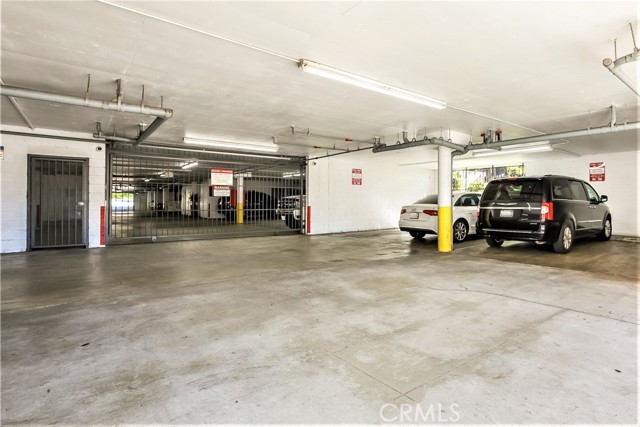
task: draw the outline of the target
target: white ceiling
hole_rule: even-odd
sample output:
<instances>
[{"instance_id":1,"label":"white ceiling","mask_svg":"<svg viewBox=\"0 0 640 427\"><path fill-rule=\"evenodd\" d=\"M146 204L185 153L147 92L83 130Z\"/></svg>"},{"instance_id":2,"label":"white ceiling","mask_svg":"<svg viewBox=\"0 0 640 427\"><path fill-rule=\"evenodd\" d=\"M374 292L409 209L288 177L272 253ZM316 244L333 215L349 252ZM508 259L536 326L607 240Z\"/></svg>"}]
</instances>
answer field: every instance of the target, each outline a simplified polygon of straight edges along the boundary
<instances>
[{"instance_id":1,"label":"white ceiling","mask_svg":"<svg viewBox=\"0 0 640 427\"><path fill-rule=\"evenodd\" d=\"M618 120L638 121L638 97L601 65L604 58L614 56L612 39L617 39L618 56L633 52L629 21L638 29L638 2L587 1L513 2L177 2L42 2L2 1L2 80L9 85L84 97L87 74L91 74L91 97L112 100L117 77L124 80L124 102L139 103L143 83L148 103L172 108L175 114L149 140L180 144L185 135L244 141L279 141L282 155L318 154L311 146L356 148L342 141L291 135L290 125L312 134L371 141L375 135L392 145L403 129L413 135L450 136L455 143L479 142L482 130L501 128L506 139L608 124L608 105L618 106ZM102 121L103 129L134 138L136 122L150 123L150 117L97 111L27 100L17 100L36 128L93 133L96 121ZM451 108L436 110L300 72L294 60L305 58L446 101ZM637 130L609 135L564 141L562 148L579 154L639 150ZM416 148L374 155L401 164L429 162L435 158L433 150ZM25 126L21 118L3 96L2 125ZM627 64L622 70L637 83L637 64ZM535 156L563 156L557 152Z\"/></svg>"}]
</instances>

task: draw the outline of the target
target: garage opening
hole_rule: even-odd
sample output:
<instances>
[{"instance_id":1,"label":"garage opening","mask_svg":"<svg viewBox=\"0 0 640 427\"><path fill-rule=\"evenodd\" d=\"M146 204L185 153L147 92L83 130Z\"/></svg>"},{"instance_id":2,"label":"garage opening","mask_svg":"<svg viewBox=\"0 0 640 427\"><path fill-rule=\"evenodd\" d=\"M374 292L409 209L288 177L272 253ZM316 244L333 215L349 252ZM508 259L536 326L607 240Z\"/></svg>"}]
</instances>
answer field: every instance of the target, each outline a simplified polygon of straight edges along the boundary
<instances>
[{"instance_id":1,"label":"garage opening","mask_svg":"<svg viewBox=\"0 0 640 427\"><path fill-rule=\"evenodd\" d=\"M294 202L301 203L305 186L305 167L303 158L265 155L215 153L171 147L158 147L123 145L109 149L109 186L108 221L106 226L107 244L114 244L156 241L289 234L302 231L304 209L297 209L298 221L292 220L293 209L287 209Z\"/></svg>"}]
</instances>

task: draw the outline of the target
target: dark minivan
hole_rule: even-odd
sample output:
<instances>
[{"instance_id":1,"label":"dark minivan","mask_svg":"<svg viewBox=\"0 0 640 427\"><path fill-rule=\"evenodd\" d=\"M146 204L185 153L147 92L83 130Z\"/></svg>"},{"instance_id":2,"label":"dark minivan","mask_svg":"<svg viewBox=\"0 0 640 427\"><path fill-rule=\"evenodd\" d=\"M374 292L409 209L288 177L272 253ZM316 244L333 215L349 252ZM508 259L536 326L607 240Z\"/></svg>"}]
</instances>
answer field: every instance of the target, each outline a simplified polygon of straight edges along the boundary
<instances>
[{"instance_id":1,"label":"dark minivan","mask_svg":"<svg viewBox=\"0 0 640 427\"><path fill-rule=\"evenodd\" d=\"M477 230L493 248L501 246L505 240L534 241L538 243L549 243L556 253L567 253L571 249L574 238L595 234L602 240L610 240L612 231L611 214L606 204L607 196L601 196L587 183L578 179L564 176L547 175L540 177L505 178L492 181L487 185L482 195L478 211Z\"/></svg>"}]
</instances>

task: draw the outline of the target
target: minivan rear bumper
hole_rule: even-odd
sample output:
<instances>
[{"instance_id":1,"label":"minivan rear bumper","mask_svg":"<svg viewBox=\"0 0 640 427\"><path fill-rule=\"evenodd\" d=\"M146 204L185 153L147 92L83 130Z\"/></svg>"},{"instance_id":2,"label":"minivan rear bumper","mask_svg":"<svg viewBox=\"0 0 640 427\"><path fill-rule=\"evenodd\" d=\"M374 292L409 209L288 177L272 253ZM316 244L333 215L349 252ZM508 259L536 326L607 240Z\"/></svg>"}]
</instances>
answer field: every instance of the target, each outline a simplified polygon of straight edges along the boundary
<instances>
[{"instance_id":1,"label":"minivan rear bumper","mask_svg":"<svg viewBox=\"0 0 640 427\"><path fill-rule=\"evenodd\" d=\"M551 222L547 222L546 224L542 224L535 230L502 229L500 228L490 228L478 227L479 233L484 237L494 237L498 239L505 240L530 241L547 241L556 240L559 228L557 223Z\"/></svg>"},{"instance_id":2,"label":"minivan rear bumper","mask_svg":"<svg viewBox=\"0 0 640 427\"><path fill-rule=\"evenodd\" d=\"M494 237L498 239L505 240L535 241L545 240L545 231L516 230L500 229L487 228L485 229L481 229L481 235L486 238L487 237Z\"/></svg>"}]
</instances>

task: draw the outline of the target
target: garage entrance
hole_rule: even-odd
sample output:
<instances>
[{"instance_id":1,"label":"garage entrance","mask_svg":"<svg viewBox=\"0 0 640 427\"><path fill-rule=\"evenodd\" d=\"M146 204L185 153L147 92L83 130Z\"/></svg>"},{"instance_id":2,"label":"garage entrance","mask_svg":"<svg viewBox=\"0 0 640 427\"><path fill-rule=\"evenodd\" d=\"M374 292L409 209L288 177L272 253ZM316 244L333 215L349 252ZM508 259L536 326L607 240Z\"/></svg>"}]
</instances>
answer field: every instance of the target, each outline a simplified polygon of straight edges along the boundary
<instances>
[{"instance_id":1,"label":"garage entrance","mask_svg":"<svg viewBox=\"0 0 640 427\"><path fill-rule=\"evenodd\" d=\"M300 233L302 222L287 221L277 205L304 193L305 169L303 158L266 155L214 153L175 147L126 146L113 147L108 153L110 169L109 220L107 226L108 244L226 237Z\"/></svg>"}]
</instances>

